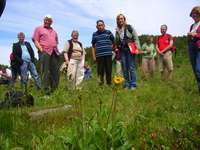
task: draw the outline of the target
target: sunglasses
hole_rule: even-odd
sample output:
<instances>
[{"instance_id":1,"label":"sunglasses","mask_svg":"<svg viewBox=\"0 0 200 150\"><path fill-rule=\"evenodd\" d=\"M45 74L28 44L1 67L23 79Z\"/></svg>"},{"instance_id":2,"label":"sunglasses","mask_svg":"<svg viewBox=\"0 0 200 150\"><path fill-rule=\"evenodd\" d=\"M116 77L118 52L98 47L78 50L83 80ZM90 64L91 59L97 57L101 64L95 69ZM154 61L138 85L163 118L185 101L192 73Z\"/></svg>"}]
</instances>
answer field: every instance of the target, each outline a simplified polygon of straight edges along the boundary
<instances>
[{"instance_id":1,"label":"sunglasses","mask_svg":"<svg viewBox=\"0 0 200 150\"><path fill-rule=\"evenodd\" d=\"M195 13L194 13L190 16L193 18L200 16L199 15Z\"/></svg>"}]
</instances>

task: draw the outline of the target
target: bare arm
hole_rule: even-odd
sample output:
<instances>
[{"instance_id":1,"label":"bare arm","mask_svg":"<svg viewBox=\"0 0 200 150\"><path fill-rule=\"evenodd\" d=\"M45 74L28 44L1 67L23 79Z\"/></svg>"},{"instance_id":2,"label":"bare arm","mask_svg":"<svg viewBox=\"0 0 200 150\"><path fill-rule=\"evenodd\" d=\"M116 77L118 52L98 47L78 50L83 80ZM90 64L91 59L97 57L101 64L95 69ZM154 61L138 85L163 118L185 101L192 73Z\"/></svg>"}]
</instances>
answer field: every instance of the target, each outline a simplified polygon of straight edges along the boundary
<instances>
[{"instance_id":1,"label":"bare arm","mask_svg":"<svg viewBox=\"0 0 200 150\"><path fill-rule=\"evenodd\" d=\"M66 64L70 63L69 62L68 54L69 48L69 42L66 42L64 45L64 50L63 48L64 54L65 65Z\"/></svg>"},{"instance_id":2,"label":"bare arm","mask_svg":"<svg viewBox=\"0 0 200 150\"><path fill-rule=\"evenodd\" d=\"M65 52L64 51L64 56L65 64L68 64L69 62L68 54Z\"/></svg>"},{"instance_id":3,"label":"bare arm","mask_svg":"<svg viewBox=\"0 0 200 150\"><path fill-rule=\"evenodd\" d=\"M160 54L162 54L159 49L157 43L156 45L156 51Z\"/></svg>"},{"instance_id":4,"label":"bare arm","mask_svg":"<svg viewBox=\"0 0 200 150\"><path fill-rule=\"evenodd\" d=\"M94 63L96 60L96 49L93 45L92 47L92 56Z\"/></svg>"},{"instance_id":5,"label":"bare arm","mask_svg":"<svg viewBox=\"0 0 200 150\"><path fill-rule=\"evenodd\" d=\"M161 52L163 53L167 51L172 48L173 44L173 40L171 39L168 46Z\"/></svg>"}]
</instances>

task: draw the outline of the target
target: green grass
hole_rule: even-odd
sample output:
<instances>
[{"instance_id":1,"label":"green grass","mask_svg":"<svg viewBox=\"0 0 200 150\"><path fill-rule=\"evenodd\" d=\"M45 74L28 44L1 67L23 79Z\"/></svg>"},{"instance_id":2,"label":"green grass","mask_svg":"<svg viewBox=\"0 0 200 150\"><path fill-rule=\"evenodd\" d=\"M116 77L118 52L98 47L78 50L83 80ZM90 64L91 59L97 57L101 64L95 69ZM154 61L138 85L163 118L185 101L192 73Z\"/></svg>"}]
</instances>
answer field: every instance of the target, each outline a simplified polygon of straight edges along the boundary
<instances>
[{"instance_id":1,"label":"green grass","mask_svg":"<svg viewBox=\"0 0 200 150\"><path fill-rule=\"evenodd\" d=\"M200 96L198 95L196 85L188 59L184 58L179 54L175 60L174 79L171 81L161 81L157 70L155 76L147 81L141 79L140 67L137 68L138 88L134 91L125 90L121 87L98 86L95 74L91 80L84 81L82 85L82 90L71 90L66 88L66 83L63 75L59 87L59 89L52 94L49 99L44 99L43 95L36 90L34 86L30 86L30 90L35 98L35 106L31 108L12 108L0 110L0 149L7 150L14 149L55 150L65 149L84 150L105 150L152 149L159 149L168 150L185 149L200 149ZM28 114L30 112L40 110L45 108L61 106L67 104L72 105L72 108L62 113L50 113L36 120L31 120ZM1 93L0 98L3 99L3 94L7 89L1 85L0 89Z\"/></svg>"}]
</instances>

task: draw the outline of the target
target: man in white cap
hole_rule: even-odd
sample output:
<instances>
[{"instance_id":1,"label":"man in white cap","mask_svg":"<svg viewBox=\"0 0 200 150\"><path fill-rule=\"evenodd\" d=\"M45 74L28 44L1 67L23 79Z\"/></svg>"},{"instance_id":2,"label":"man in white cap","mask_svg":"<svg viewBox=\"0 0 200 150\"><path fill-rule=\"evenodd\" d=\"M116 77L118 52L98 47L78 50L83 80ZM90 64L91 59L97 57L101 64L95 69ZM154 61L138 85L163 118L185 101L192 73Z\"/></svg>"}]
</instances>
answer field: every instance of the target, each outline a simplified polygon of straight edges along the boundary
<instances>
[{"instance_id":1,"label":"man in white cap","mask_svg":"<svg viewBox=\"0 0 200 150\"><path fill-rule=\"evenodd\" d=\"M35 45L38 50L39 56L39 58L41 62L41 70L42 84L44 91L46 94L50 94L50 92L54 90L58 87L59 79L59 65L58 67L59 59L59 52L57 47L58 43L58 37L56 32L51 26L53 22L52 18L50 15L46 15L44 18L44 23L43 25L36 28L33 35L33 40Z\"/></svg>"}]
</instances>

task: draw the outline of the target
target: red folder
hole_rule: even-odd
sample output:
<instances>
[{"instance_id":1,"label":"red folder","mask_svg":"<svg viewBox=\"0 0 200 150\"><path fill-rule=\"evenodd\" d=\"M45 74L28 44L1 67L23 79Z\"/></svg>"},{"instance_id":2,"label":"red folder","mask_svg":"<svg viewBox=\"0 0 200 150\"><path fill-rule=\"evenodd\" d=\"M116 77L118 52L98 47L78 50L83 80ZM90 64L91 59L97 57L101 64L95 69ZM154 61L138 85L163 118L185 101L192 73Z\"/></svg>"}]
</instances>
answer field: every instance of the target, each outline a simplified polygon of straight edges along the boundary
<instances>
[{"instance_id":1,"label":"red folder","mask_svg":"<svg viewBox=\"0 0 200 150\"><path fill-rule=\"evenodd\" d=\"M133 54L139 54L139 50L136 45L135 42L130 42L129 41L128 46L130 50L130 53Z\"/></svg>"}]
</instances>

